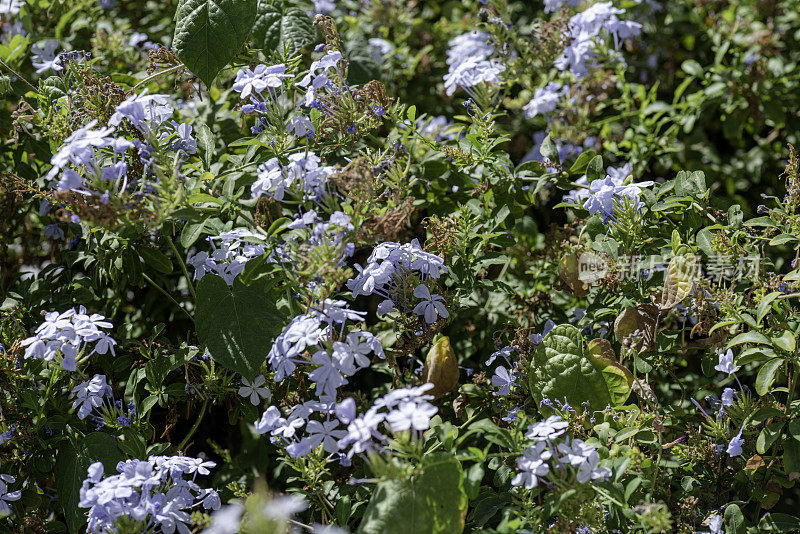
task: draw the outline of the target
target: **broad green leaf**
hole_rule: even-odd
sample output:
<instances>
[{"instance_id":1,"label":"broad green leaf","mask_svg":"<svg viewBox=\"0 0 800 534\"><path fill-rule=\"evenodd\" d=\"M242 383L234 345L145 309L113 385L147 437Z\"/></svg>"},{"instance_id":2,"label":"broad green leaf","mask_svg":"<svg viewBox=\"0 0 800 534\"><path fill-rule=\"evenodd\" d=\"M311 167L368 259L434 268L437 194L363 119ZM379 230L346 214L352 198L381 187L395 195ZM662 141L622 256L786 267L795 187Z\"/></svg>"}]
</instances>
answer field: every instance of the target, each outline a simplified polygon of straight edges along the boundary
<instances>
[{"instance_id":1,"label":"broad green leaf","mask_svg":"<svg viewBox=\"0 0 800 534\"><path fill-rule=\"evenodd\" d=\"M691 254L673 256L669 264L665 278L660 305L663 310L672 308L681 302L688 296L692 289L697 268L697 257Z\"/></svg>"},{"instance_id":2,"label":"broad green leaf","mask_svg":"<svg viewBox=\"0 0 800 534\"><path fill-rule=\"evenodd\" d=\"M541 144L540 149L540 154L547 159L552 162L557 163L561 163L558 154L558 150L556 144L550 135L548 134L544 139Z\"/></svg>"},{"instance_id":3,"label":"broad green leaf","mask_svg":"<svg viewBox=\"0 0 800 534\"><path fill-rule=\"evenodd\" d=\"M570 174L580 175L585 174L590 161L592 161L596 154L593 150L589 150L580 154L574 163L569 170Z\"/></svg>"},{"instance_id":4,"label":"broad green leaf","mask_svg":"<svg viewBox=\"0 0 800 534\"><path fill-rule=\"evenodd\" d=\"M260 0L252 29L252 40L255 46L262 48L267 53L287 47L290 56L295 55L309 47L316 39L317 34L311 18L305 10L297 7L291 7L288 2L280 0Z\"/></svg>"},{"instance_id":5,"label":"broad green leaf","mask_svg":"<svg viewBox=\"0 0 800 534\"><path fill-rule=\"evenodd\" d=\"M782 293L779 292L772 292L767 295L760 300L757 310L756 322L760 323L766 315L771 309L771 305L774 300Z\"/></svg>"},{"instance_id":6,"label":"broad green leaf","mask_svg":"<svg viewBox=\"0 0 800 534\"><path fill-rule=\"evenodd\" d=\"M256 15L257 0L179 0L172 46L181 61L208 86L239 50L249 35Z\"/></svg>"},{"instance_id":7,"label":"broad green leaf","mask_svg":"<svg viewBox=\"0 0 800 534\"><path fill-rule=\"evenodd\" d=\"M790 234L780 234L770 240L769 245L775 246L791 242L797 242L797 236Z\"/></svg>"},{"instance_id":8,"label":"broad green leaf","mask_svg":"<svg viewBox=\"0 0 800 534\"><path fill-rule=\"evenodd\" d=\"M784 351L789 353L793 353L796 347L796 340L792 332L786 330L779 336L772 338L773 345Z\"/></svg>"},{"instance_id":9,"label":"broad green leaf","mask_svg":"<svg viewBox=\"0 0 800 534\"><path fill-rule=\"evenodd\" d=\"M778 532L798 532L800 529L800 519L787 514L779 513L767 513L762 517L757 526L758 532L765 532L769 533Z\"/></svg>"},{"instance_id":10,"label":"broad green leaf","mask_svg":"<svg viewBox=\"0 0 800 534\"><path fill-rule=\"evenodd\" d=\"M726 527L725 534L745 534L747 530L743 514L740 508L737 504L729 504L725 509L724 516L724 520Z\"/></svg>"},{"instance_id":11,"label":"broad green leaf","mask_svg":"<svg viewBox=\"0 0 800 534\"><path fill-rule=\"evenodd\" d=\"M688 172L690 171L680 171L675 178L675 194L682 197L689 197L702 198L705 194L707 190L704 172L700 171Z\"/></svg>"},{"instance_id":12,"label":"broad green leaf","mask_svg":"<svg viewBox=\"0 0 800 534\"><path fill-rule=\"evenodd\" d=\"M800 442L796 439L785 439L782 444L783 448L783 459L784 469L788 476L790 474L790 481L792 473L794 473L795 477L800 476Z\"/></svg>"},{"instance_id":13,"label":"broad green leaf","mask_svg":"<svg viewBox=\"0 0 800 534\"><path fill-rule=\"evenodd\" d=\"M105 474L115 473L116 464L124 458L117 445L117 441L108 434L101 432L93 432L82 438L77 447L68 441L60 446L54 467L55 485L64 514L65 519L69 532L74 533L81 532L86 521L86 509L79 508L80 489L84 480L87 476L87 469L93 463L99 461L103 463Z\"/></svg>"},{"instance_id":14,"label":"broad green leaf","mask_svg":"<svg viewBox=\"0 0 800 534\"><path fill-rule=\"evenodd\" d=\"M590 161L587 167L586 171L587 181L591 183L595 180L602 179L605 177L605 173L602 156L597 155Z\"/></svg>"},{"instance_id":15,"label":"broad green leaf","mask_svg":"<svg viewBox=\"0 0 800 534\"><path fill-rule=\"evenodd\" d=\"M727 345L727 348L731 348L743 344L747 343L769 345L771 344L769 338L757 332L750 331L742 333L733 338Z\"/></svg>"},{"instance_id":16,"label":"broad green leaf","mask_svg":"<svg viewBox=\"0 0 800 534\"><path fill-rule=\"evenodd\" d=\"M180 238L180 242L183 247L188 249L200 236L205 229L206 222L204 219L203 221L187 222L183 228Z\"/></svg>"},{"instance_id":17,"label":"broad green leaf","mask_svg":"<svg viewBox=\"0 0 800 534\"><path fill-rule=\"evenodd\" d=\"M698 247L704 254L710 258L715 256L715 252L712 243L712 234L710 230L706 228L704 228L697 233L696 238L696 243Z\"/></svg>"},{"instance_id":18,"label":"broad green leaf","mask_svg":"<svg viewBox=\"0 0 800 534\"><path fill-rule=\"evenodd\" d=\"M347 82L352 85L363 85L373 80L380 80L381 76L381 65L375 58L370 51L370 47L367 40L363 36L358 36L345 44L345 56L348 62Z\"/></svg>"},{"instance_id":19,"label":"broad green leaf","mask_svg":"<svg viewBox=\"0 0 800 534\"><path fill-rule=\"evenodd\" d=\"M634 378L631 372L616 361L616 355L609 341L604 339L596 339L589 342L586 351L586 356L592 363L596 369L600 370L605 381L613 405L617 406L624 404L631 392Z\"/></svg>"},{"instance_id":20,"label":"broad green leaf","mask_svg":"<svg viewBox=\"0 0 800 534\"><path fill-rule=\"evenodd\" d=\"M755 389L758 395L762 396L768 394L775 379L775 375L785 360L779 358L775 358L765 363L760 369L757 375L755 383Z\"/></svg>"},{"instance_id":21,"label":"broad green leaf","mask_svg":"<svg viewBox=\"0 0 800 534\"><path fill-rule=\"evenodd\" d=\"M756 440L756 451L760 454L765 455L770 448L778 438L780 436L780 432L784 425L784 422L773 422L764 427L759 434Z\"/></svg>"},{"instance_id":22,"label":"broad green leaf","mask_svg":"<svg viewBox=\"0 0 800 534\"><path fill-rule=\"evenodd\" d=\"M696 60L690 59L684 61L681 65L681 69L688 74L698 77L703 77L703 68Z\"/></svg>"},{"instance_id":23,"label":"broad green leaf","mask_svg":"<svg viewBox=\"0 0 800 534\"><path fill-rule=\"evenodd\" d=\"M538 406L544 398L566 400L576 410L582 410L582 403L588 401L594 410L601 410L611 403L611 398L604 375L584 353L583 338L578 328L571 325L558 325L547 335L534 352L529 373L529 389Z\"/></svg>"},{"instance_id":24,"label":"broad green leaf","mask_svg":"<svg viewBox=\"0 0 800 534\"><path fill-rule=\"evenodd\" d=\"M202 346L207 348L213 359L225 367L238 373L252 381L265 359L273 340L282 329L285 319L267 294L263 290L256 287L243 285L237 278L230 288L220 276L206 274L199 283L197 293L197 305L195 320L198 338Z\"/></svg>"},{"instance_id":25,"label":"broad green leaf","mask_svg":"<svg viewBox=\"0 0 800 534\"><path fill-rule=\"evenodd\" d=\"M463 532L468 500L464 487L464 480L462 468L455 456L447 453L437 453L426 457L420 473L412 476L410 480L396 479L380 482L375 489L369 502L358 530L359 534L402 534L427 532L432 533L454 534Z\"/></svg>"}]
</instances>

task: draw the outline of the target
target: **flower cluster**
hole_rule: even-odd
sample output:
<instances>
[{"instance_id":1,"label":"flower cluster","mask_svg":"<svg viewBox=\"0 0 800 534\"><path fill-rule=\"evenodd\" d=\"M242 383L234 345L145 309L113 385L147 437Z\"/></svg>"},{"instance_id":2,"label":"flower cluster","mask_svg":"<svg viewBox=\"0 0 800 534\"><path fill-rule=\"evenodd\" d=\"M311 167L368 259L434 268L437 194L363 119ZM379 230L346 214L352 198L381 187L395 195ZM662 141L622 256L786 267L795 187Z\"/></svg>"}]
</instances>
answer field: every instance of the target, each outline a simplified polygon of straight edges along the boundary
<instances>
[{"instance_id":1,"label":"flower cluster","mask_svg":"<svg viewBox=\"0 0 800 534\"><path fill-rule=\"evenodd\" d=\"M606 42L601 37L607 34L613 36L613 50L619 50L622 40L638 36L643 26L639 23L620 19L618 15L624 14L626 10L613 7L612 2L598 2L571 17L565 30L564 40L569 43L555 62L556 69L575 80L587 77L590 70L596 68L597 49ZM555 81L550 81L546 86L535 89L533 98L523 108L525 115L530 118L540 115L546 115L553 112L569 90L568 85ZM578 2L559 0L545 2L545 11L556 11L568 3L572 7L576 7ZM617 59L621 61L621 57L616 53Z\"/></svg>"},{"instance_id":2,"label":"flower cluster","mask_svg":"<svg viewBox=\"0 0 800 534\"><path fill-rule=\"evenodd\" d=\"M256 125L251 128L251 133L256 134L262 132L270 122L277 124L283 122L283 114L284 94L283 89L284 79L290 77L286 72L285 64L278 64L269 66L261 64L252 69L244 67L238 71L232 88L240 94L242 100L249 98L249 103L242 106L242 111L246 114L252 114L261 115Z\"/></svg>"},{"instance_id":3,"label":"flower cluster","mask_svg":"<svg viewBox=\"0 0 800 534\"><path fill-rule=\"evenodd\" d=\"M112 324L106 321L104 316L99 314L87 314L85 307L81 306L77 309L70 309L63 313L55 312L50 312L45 315L45 320L37 329L34 336L29 337L22 341L22 345L26 347L25 357L50 361L60 352L62 356L61 367L66 370L73 371L77 370L77 360L80 352L84 351L90 344L94 344L93 349L87 356L95 353L104 354L110 351L114 355L114 347L117 343L111 336L101 330L112 328Z\"/></svg>"},{"instance_id":4,"label":"flower cluster","mask_svg":"<svg viewBox=\"0 0 800 534\"><path fill-rule=\"evenodd\" d=\"M281 164L278 158L272 158L258 166L258 178L251 187L252 197L257 198L264 195L282 202L287 192L300 199L321 202L329 193L327 189L328 177L335 172L335 167L321 165L321 159L312 152L300 152L288 156L289 163L285 165Z\"/></svg>"},{"instance_id":5,"label":"flower cluster","mask_svg":"<svg viewBox=\"0 0 800 534\"><path fill-rule=\"evenodd\" d=\"M655 182L649 181L634 183L625 183L632 170L630 164L626 164L618 168L609 167L605 178L595 180L589 183L585 175L576 181L577 184L584 186L584 188L572 191L563 198L566 201L578 204L582 202L584 208L588 210L591 215L600 215L604 223L615 220L615 211L621 203L629 202L635 209L640 210L643 205L640 198L643 188L652 186Z\"/></svg>"},{"instance_id":6,"label":"flower cluster","mask_svg":"<svg viewBox=\"0 0 800 534\"><path fill-rule=\"evenodd\" d=\"M14 476L6 474L0 474L0 519L11 514L12 510L9 502L13 502L19 500L21 497L21 490L12 491L8 491L8 484L12 484L16 482L16 478Z\"/></svg>"},{"instance_id":7,"label":"flower cluster","mask_svg":"<svg viewBox=\"0 0 800 534\"><path fill-rule=\"evenodd\" d=\"M611 469L599 466L600 458L596 448L580 439L561 438L560 442L555 441L566 433L568 423L555 414L544 420L529 426L526 437L534 442L516 461L519 472L512 480L512 485L533 489L552 472L559 470L574 473L578 483L583 484L593 480L607 480L611 475Z\"/></svg>"},{"instance_id":8,"label":"flower cluster","mask_svg":"<svg viewBox=\"0 0 800 534\"><path fill-rule=\"evenodd\" d=\"M118 474L103 478L104 468L102 462L95 462L88 469L88 475L81 486L79 506L88 509L88 528L89 532L108 533L116 532L116 523L123 518L138 523L148 532L159 532L170 534L176 530L182 534L189 534L190 511L197 507L207 510L216 510L220 508L220 499L215 490L201 488L195 481L196 475L207 475L216 463L196 458L177 456L150 456L147 461L135 459L119 462L116 467Z\"/></svg>"},{"instance_id":9,"label":"flower cluster","mask_svg":"<svg viewBox=\"0 0 800 534\"><path fill-rule=\"evenodd\" d=\"M266 249L265 245L258 242L262 239L253 233L243 229L237 229L228 232L224 232L217 236L211 236L207 238L212 247L211 252L201 251L187 257L187 263L195 268L194 280L199 280L207 273L215 274L223 278L228 285L232 285L234 280L243 270L248 261L265 253Z\"/></svg>"},{"instance_id":10,"label":"flower cluster","mask_svg":"<svg viewBox=\"0 0 800 534\"><path fill-rule=\"evenodd\" d=\"M501 83L501 74L505 71L505 66L497 60L488 59L494 52L494 46L488 42L490 35L484 32L473 31L454 38L449 43L449 49L447 53L447 62L449 69L444 79L444 85L448 96L453 95L458 87L465 89L472 96L472 88L482 83L496 85Z\"/></svg>"},{"instance_id":11,"label":"flower cluster","mask_svg":"<svg viewBox=\"0 0 800 534\"><path fill-rule=\"evenodd\" d=\"M425 393L434 387L429 383L417 387L397 389L379 399L363 415L356 415L355 404L348 399L337 407L337 415L341 421L347 425L347 434L339 441L339 448L344 449L349 447L348 457L375 449L380 445L388 441L388 436L381 432L381 425L385 425L393 433L410 431L416 437L429 428L431 419L439 410L429 402L434 397Z\"/></svg>"},{"instance_id":12,"label":"flower cluster","mask_svg":"<svg viewBox=\"0 0 800 534\"><path fill-rule=\"evenodd\" d=\"M595 48L598 43L598 39L604 31L611 35L614 41L614 48L618 49L622 40L637 36L641 31L642 25L636 22L619 19L617 15L625 14L625 10L613 7L611 1L594 3L584 11L573 16L568 23L568 30L571 40L561 57L556 60L555 67L561 71L570 71L575 78L581 78L588 75L588 69L593 68L593 61L596 57Z\"/></svg>"},{"instance_id":13,"label":"flower cluster","mask_svg":"<svg viewBox=\"0 0 800 534\"><path fill-rule=\"evenodd\" d=\"M352 292L354 297L376 294L384 299L378 304L378 313L382 315L396 311L402 313L412 312L424 318L425 323L430 324L441 318L449 318L449 313L444 304L444 298L440 295L431 292L427 284L428 279L438 280L447 269L442 258L423 250L415 238L411 243L403 244L384 242L375 247L365 266L355 265L360 274L347 282L347 286Z\"/></svg>"},{"instance_id":14,"label":"flower cluster","mask_svg":"<svg viewBox=\"0 0 800 534\"><path fill-rule=\"evenodd\" d=\"M345 334L346 321L363 321L365 313L348 309L343 301L325 299L318 308L312 308L308 313L296 316L275 340L266 360L275 373L275 381L281 381L291 375L299 365L309 366L312 370L307 375L316 385L316 394L323 402L335 399L338 387L348 383L346 377L370 365L369 355L374 354L381 358L385 357L380 341L371 333L363 331L356 331Z\"/></svg>"},{"instance_id":15,"label":"flower cluster","mask_svg":"<svg viewBox=\"0 0 800 534\"><path fill-rule=\"evenodd\" d=\"M122 399L115 399L111 388L107 383L107 379L105 375L96 374L92 379L84 381L73 388L72 392L75 396L72 408L78 408L78 419L84 419L93 414L92 420L97 424L97 431L104 427L124 428L130 426L133 419L136 414L135 404L131 400L126 406Z\"/></svg>"}]
</instances>

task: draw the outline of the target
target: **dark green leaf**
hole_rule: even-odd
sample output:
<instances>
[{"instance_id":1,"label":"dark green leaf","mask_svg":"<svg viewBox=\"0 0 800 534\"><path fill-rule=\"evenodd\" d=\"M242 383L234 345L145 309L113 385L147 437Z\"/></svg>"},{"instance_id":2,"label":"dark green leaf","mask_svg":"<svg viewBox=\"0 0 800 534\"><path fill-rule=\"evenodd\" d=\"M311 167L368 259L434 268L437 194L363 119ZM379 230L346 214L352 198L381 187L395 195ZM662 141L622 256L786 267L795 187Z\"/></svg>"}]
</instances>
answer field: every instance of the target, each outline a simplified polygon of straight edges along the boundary
<instances>
[{"instance_id":1,"label":"dark green leaf","mask_svg":"<svg viewBox=\"0 0 800 534\"><path fill-rule=\"evenodd\" d=\"M294 55L307 48L316 40L316 33L311 19L305 10L295 7L289 7L286 2L279 0L272 2L265 0L260 0L252 31L252 38L254 45L261 48L267 53L287 47L289 55Z\"/></svg>"},{"instance_id":2,"label":"dark green leaf","mask_svg":"<svg viewBox=\"0 0 800 534\"><path fill-rule=\"evenodd\" d=\"M258 372L274 339L284 326L285 319L263 290L250 286L244 286L238 278L234 280L233 287L229 287L222 278L207 273L200 281L197 292L197 308L195 316L198 338L201 344L207 348L213 359L222 365L252 380Z\"/></svg>"},{"instance_id":3,"label":"dark green leaf","mask_svg":"<svg viewBox=\"0 0 800 534\"><path fill-rule=\"evenodd\" d=\"M208 86L212 83L217 74L227 65L244 43L250 33L256 13L257 0L180 0L177 11L175 28L172 46L183 63Z\"/></svg>"}]
</instances>

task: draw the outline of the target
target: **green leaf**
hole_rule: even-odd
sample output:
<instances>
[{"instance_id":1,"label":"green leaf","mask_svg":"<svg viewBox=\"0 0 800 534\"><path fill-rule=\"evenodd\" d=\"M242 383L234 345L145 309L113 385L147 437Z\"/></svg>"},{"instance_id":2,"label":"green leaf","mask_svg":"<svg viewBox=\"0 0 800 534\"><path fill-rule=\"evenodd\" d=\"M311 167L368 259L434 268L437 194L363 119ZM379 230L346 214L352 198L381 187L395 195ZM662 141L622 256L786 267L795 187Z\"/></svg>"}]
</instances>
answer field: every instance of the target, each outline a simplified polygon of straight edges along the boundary
<instances>
[{"instance_id":1,"label":"green leaf","mask_svg":"<svg viewBox=\"0 0 800 534\"><path fill-rule=\"evenodd\" d=\"M597 155L590 161L587 167L586 172L587 179L590 183L596 180L605 178L605 174L602 155Z\"/></svg>"},{"instance_id":2,"label":"green leaf","mask_svg":"<svg viewBox=\"0 0 800 534\"><path fill-rule=\"evenodd\" d=\"M724 517L724 521L726 525L725 534L745 534L747 530L745 524L744 516L739 506L735 504L730 504L725 508Z\"/></svg>"},{"instance_id":3,"label":"green leaf","mask_svg":"<svg viewBox=\"0 0 800 534\"><path fill-rule=\"evenodd\" d=\"M558 325L547 335L534 352L529 373L529 389L538 406L544 398L566 400L576 410L581 410L581 403L588 401L594 410L601 410L611 403L611 397L603 374L584 352L583 338L578 328L571 325Z\"/></svg>"},{"instance_id":4,"label":"green leaf","mask_svg":"<svg viewBox=\"0 0 800 534\"><path fill-rule=\"evenodd\" d=\"M766 315L771 309L771 305L774 300L782 293L779 292L772 292L762 298L758 305L756 321L760 323Z\"/></svg>"},{"instance_id":5,"label":"green leaf","mask_svg":"<svg viewBox=\"0 0 800 534\"><path fill-rule=\"evenodd\" d=\"M265 0L259 0L257 12L254 16L255 20L252 31L252 40L255 46L261 48L268 53L286 47L290 56L297 54L314 43L317 35L311 19L304 9L287 6L287 3L279 0L272 2Z\"/></svg>"},{"instance_id":6,"label":"green leaf","mask_svg":"<svg viewBox=\"0 0 800 534\"><path fill-rule=\"evenodd\" d=\"M214 360L252 381L258 372L274 339L284 326L285 319L265 292L253 286L245 286L236 278L230 288L223 279L216 275L206 274L200 281L197 291L197 307L195 318L198 338L202 346L206 347Z\"/></svg>"},{"instance_id":7,"label":"green leaf","mask_svg":"<svg viewBox=\"0 0 800 534\"><path fill-rule=\"evenodd\" d=\"M80 499L80 488L87 475L87 469L92 463L99 461L103 463L105 474L115 473L116 464L124 458L117 445L117 441L109 435L101 432L94 432L85 436L80 442L78 447L69 442L60 446L54 468L55 485L64 514L67 526L70 533L79 533L86 522L86 510L77 506Z\"/></svg>"},{"instance_id":8,"label":"green leaf","mask_svg":"<svg viewBox=\"0 0 800 534\"><path fill-rule=\"evenodd\" d=\"M762 518L758 524L758 532L797 532L800 528L800 519L787 514L777 513L767 513Z\"/></svg>"},{"instance_id":9,"label":"green leaf","mask_svg":"<svg viewBox=\"0 0 800 534\"><path fill-rule=\"evenodd\" d=\"M727 349L732 347L747 343L770 345L771 343L767 337L757 332L750 331L742 333L733 338L727 345Z\"/></svg>"},{"instance_id":10,"label":"green leaf","mask_svg":"<svg viewBox=\"0 0 800 534\"><path fill-rule=\"evenodd\" d=\"M773 345L784 351L789 353L793 353L796 347L796 340L792 332L786 330L779 336L772 338Z\"/></svg>"},{"instance_id":11,"label":"green leaf","mask_svg":"<svg viewBox=\"0 0 800 534\"><path fill-rule=\"evenodd\" d=\"M800 475L800 442L796 439L787 439L783 441L783 459L784 469L788 476L794 473Z\"/></svg>"},{"instance_id":12,"label":"green leaf","mask_svg":"<svg viewBox=\"0 0 800 534\"><path fill-rule=\"evenodd\" d=\"M613 405L617 406L622 404L626 401L630 394L634 378L631 372L626 368L617 362L615 353L609 341L604 339L596 339L590 341L585 352L587 357L592 363L596 369L600 370L605 381Z\"/></svg>"},{"instance_id":13,"label":"green leaf","mask_svg":"<svg viewBox=\"0 0 800 534\"><path fill-rule=\"evenodd\" d=\"M416 124L416 107L415 105L411 105L407 110L407 116L409 120L412 124Z\"/></svg>"},{"instance_id":14,"label":"green leaf","mask_svg":"<svg viewBox=\"0 0 800 534\"><path fill-rule=\"evenodd\" d=\"M765 363L760 369L757 375L755 383L755 389L758 395L762 396L768 393L775 379L775 376L778 370L784 362L784 360L780 358L775 358Z\"/></svg>"},{"instance_id":15,"label":"green leaf","mask_svg":"<svg viewBox=\"0 0 800 534\"><path fill-rule=\"evenodd\" d=\"M197 127L196 134L197 148L202 157L205 171L210 171L211 161L215 146L213 135L209 127L204 122Z\"/></svg>"},{"instance_id":16,"label":"green leaf","mask_svg":"<svg viewBox=\"0 0 800 534\"><path fill-rule=\"evenodd\" d=\"M55 485L64 514L68 530L72 533L77 533L87 521L82 509L78 507L80 486L87 475L88 466L79 455L77 449L70 443L61 446L57 456L54 468Z\"/></svg>"},{"instance_id":17,"label":"green leaf","mask_svg":"<svg viewBox=\"0 0 800 534\"><path fill-rule=\"evenodd\" d=\"M784 427L784 422L774 422L764 427L759 434L756 441L756 449L758 453L764 455L770 448L778 438L780 435L780 430Z\"/></svg>"},{"instance_id":18,"label":"green leaf","mask_svg":"<svg viewBox=\"0 0 800 534\"><path fill-rule=\"evenodd\" d=\"M381 66L370 51L370 47L367 40L361 36L357 36L344 45L345 52L345 56L348 62L347 82L352 85L362 85L381 78Z\"/></svg>"},{"instance_id":19,"label":"green leaf","mask_svg":"<svg viewBox=\"0 0 800 534\"><path fill-rule=\"evenodd\" d=\"M420 473L415 475L409 480L397 479L380 482L373 493L358 530L359 534L403 534L420 532L441 533L459 533L463 531L468 500L464 487L463 473L460 463L453 455L446 453L436 453L425 458Z\"/></svg>"},{"instance_id":20,"label":"green leaf","mask_svg":"<svg viewBox=\"0 0 800 534\"><path fill-rule=\"evenodd\" d=\"M569 173L572 174L581 175L586 173L586 170L590 162L594 158L596 154L593 150L589 150L580 154L572 166L569 170Z\"/></svg>"},{"instance_id":21,"label":"green leaf","mask_svg":"<svg viewBox=\"0 0 800 534\"><path fill-rule=\"evenodd\" d=\"M540 154L545 158L552 162L556 163L560 163L560 161L556 144L550 135L548 134L544 139L541 144L540 149Z\"/></svg>"},{"instance_id":22,"label":"green leaf","mask_svg":"<svg viewBox=\"0 0 800 534\"><path fill-rule=\"evenodd\" d=\"M187 249L198 240L205 228L206 220L197 222L187 222L183 228L181 233L180 242L183 247Z\"/></svg>"},{"instance_id":23,"label":"green leaf","mask_svg":"<svg viewBox=\"0 0 800 534\"><path fill-rule=\"evenodd\" d=\"M774 246L780 245L791 242L797 242L797 237L791 234L780 234L770 240L769 245Z\"/></svg>"},{"instance_id":24,"label":"green leaf","mask_svg":"<svg viewBox=\"0 0 800 534\"><path fill-rule=\"evenodd\" d=\"M177 11L175 28L172 45L180 60L209 87L216 76L228 63L243 45L249 34L256 16L257 0L180 0Z\"/></svg>"},{"instance_id":25,"label":"green leaf","mask_svg":"<svg viewBox=\"0 0 800 534\"><path fill-rule=\"evenodd\" d=\"M700 171L689 172L687 171L680 171L677 175L675 181L675 194L679 196L689 196L697 198L702 198L707 190L704 172Z\"/></svg>"},{"instance_id":26,"label":"green leaf","mask_svg":"<svg viewBox=\"0 0 800 534\"><path fill-rule=\"evenodd\" d=\"M681 65L681 69L688 74L698 77L703 77L703 69L701 65L695 60L690 59L685 61Z\"/></svg>"},{"instance_id":27,"label":"green leaf","mask_svg":"<svg viewBox=\"0 0 800 534\"><path fill-rule=\"evenodd\" d=\"M142 258L146 265L163 274L168 274L172 272L173 266L171 260L163 253L157 249L144 246L136 250Z\"/></svg>"}]
</instances>

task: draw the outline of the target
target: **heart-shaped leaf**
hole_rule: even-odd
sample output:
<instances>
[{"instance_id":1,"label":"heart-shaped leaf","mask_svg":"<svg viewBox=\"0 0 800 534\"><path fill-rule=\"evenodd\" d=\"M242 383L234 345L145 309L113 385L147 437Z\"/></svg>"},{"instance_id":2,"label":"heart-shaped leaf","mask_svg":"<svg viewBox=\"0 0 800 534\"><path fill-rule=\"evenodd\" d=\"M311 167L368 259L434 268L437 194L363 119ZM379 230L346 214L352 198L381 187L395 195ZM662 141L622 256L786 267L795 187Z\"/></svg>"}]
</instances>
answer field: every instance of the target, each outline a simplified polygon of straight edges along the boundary
<instances>
[{"instance_id":1,"label":"heart-shaped leaf","mask_svg":"<svg viewBox=\"0 0 800 534\"><path fill-rule=\"evenodd\" d=\"M249 35L256 15L257 0L180 0L176 16L176 24L173 39L173 47L180 60L208 86L239 50Z\"/></svg>"},{"instance_id":2,"label":"heart-shaped leaf","mask_svg":"<svg viewBox=\"0 0 800 534\"><path fill-rule=\"evenodd\" d=\"M246 286L238 278L234 279L233 286L229 287L223 279L216 275L206 274L199 283L197 293L197 310L195 316L198 338L202 346L207 348L213 359L223 366L240 374L250 380L254 379L264 361L274 339L283 327L285 319L267 294L258 285Z\"/></svg>"},{"instance_id":3,"label":"heart-shaped leaf","mask_svg":"<svg viewBox=\"0 0 800 534\"><path fill-rule=\"evenodd\" d=\"M543 340L534 352L529 371L529 391L539 405L544 398L553 400L566 401L576 410L582 409L582 403L588 401L593 410L602 410L613 401L603 373L597 364L585 353L582 335L577 327L570 325L559 325L554 328Z\"/></svg>"}]
</instances>

